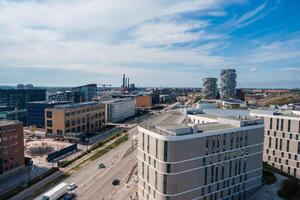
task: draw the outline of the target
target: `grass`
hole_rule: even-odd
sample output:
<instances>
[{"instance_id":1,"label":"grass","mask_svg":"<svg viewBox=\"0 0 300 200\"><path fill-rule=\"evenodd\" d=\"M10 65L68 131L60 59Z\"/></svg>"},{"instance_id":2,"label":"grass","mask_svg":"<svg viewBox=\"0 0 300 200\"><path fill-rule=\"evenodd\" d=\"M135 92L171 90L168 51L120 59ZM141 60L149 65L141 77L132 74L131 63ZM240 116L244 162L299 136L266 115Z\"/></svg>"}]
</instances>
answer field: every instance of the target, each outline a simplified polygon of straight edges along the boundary
<instances>
[{"instance_id":1,"label":"grass","mask_svg":"<svg viewBox=\"0 0 300 200\"><path fill-rule=\"evenodd\" d=\"M72 170L76 171L80 169L86 164L91 161L93 161L97 159L107 153L111 150L113 149L122 143L128 140L128 136L127 134L119 138L111 144L100 150L99 150L89 158L85 160L84 160L75 166Z\"/></svg>"},{"instance_id":2,"label":"grass","mask_svg":"<svg viewBox=\"0 0 300 200\"><path fill-rule=\"evenodd\" d=\"M43 187L37 190L31 195L26 198L26 200L30 200L35 198L41 194L45 192L53 187L57 184L69 177L70 175L66 173L61 174L59 177L58 177Z\"/></svg>"},{"instance_id":3,"label":"grass","mask_svg":"<svg viewBox=\"0 0 300 200\"><path fill-rule=\"evenodd\" d=\"M116 138L121 136L122 132L123 133L127 131L124 129L118 129L117 131L118 133L112 136L111 136L103 141L97 143L91 146L89 150L87 151L82 152L80 155L75 158L72 158L74 159L59 162L59 167L63 167L62 168L66 167L75 161L81 158L91 152L91 151L103 146L106 143Z\"/></svg>"},{"instance_id":4,"label":"grass","mask_svg":"<svg viewBox=\"0 0 300 200\"><path fill-rule=\"evenodd\" d=\"M23 187L22 186L18 186L11 190L5 193L0 196L0 200L3 200L8 199L21 192L27 188L33 185L43 179L49 176L59 170L57 169L59 168L51 168L51 169L40 175L32 179L28 182L27 186Z\"/></svg>"}]
</instances>

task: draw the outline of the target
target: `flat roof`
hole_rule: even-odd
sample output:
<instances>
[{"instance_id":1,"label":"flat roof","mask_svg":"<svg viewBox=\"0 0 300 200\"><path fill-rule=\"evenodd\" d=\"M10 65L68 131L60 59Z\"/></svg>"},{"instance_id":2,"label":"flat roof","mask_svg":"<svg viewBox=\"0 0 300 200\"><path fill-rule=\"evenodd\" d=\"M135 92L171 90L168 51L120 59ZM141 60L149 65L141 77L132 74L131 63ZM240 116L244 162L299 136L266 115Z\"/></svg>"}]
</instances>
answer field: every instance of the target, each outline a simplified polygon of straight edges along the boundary
<instances>
[{"instance_id":1,"label":"flat roof","mask_svg":"<svg viewBox=\"0 0 300 200\"><path fill-rule=\"evenodd\" d=\"M118 102L130 100L133 100L130 98L120 98L116 99L113 99L109 100L101 101L101 103L106 104Z\"/></svg>"},{"instance_id":2,"label":"flat roof","mask_svg":"<svg viewBox=\"0 0 300 200\"><path fill-rule=\"evenodd\" d=\"M74 103L68 104L56 105L52 108L57 109L62 109L75 108L79 108L84 107L91 106L99 104L98 102L84 102L82 103Z\"/></svg>"},{"instance_id":3,"label":"flat roof","mask_svg":"<svg viewBox=\"0 0 300 200\"><path fill-rule=\"evenodd\" d=\"M258 119L254 117L246 116L248 117L236 115L228 116L219 116L205 113L203 114L192 115L188 114L184 114L180 112L176 112L170 111L156 117L145 122L141 127L152 131L162 135L166 135L175 136L206 132L227 129L243 127L254 125L263 124L263 119ZM194 123L191 119L192 116L197 116L212 119L214 120L208 120L203 123Z\"/></svg>"},{"instance_id":4,"label":"flat roof","mask_svg":"<svg viewBox=\"0 0 300 200\"><path fill-rule=\"evenodd\" d=\"M16 124L19 124L22 123L16 120L0 120L0 126L4 126Z\"/></svg>"}]
</instances>

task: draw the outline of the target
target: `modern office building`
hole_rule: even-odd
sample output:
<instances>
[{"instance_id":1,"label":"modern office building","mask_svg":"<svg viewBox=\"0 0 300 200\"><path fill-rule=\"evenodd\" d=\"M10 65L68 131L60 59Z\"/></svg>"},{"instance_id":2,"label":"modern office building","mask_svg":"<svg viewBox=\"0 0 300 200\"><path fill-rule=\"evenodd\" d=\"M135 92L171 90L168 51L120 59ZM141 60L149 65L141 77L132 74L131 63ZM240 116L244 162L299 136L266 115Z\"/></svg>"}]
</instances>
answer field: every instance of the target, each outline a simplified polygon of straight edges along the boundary
<instances>
[{"instance_id":1,"label":"modern office building","mask_svg":"<svg viewBox=\"0 0 300 200\"><path fill-rule=\"evenodd\" d=\"M207 77L203 79L202 95L203 95L205 99L216 99L217 97L217 78L209 77Z\"/></svg>"},{"instance_id":2,"label":"modern office building","mask_svg":"<svg viewBox=\"0 0 300 200\"><path fill-rule=\"evenodd\" d=\"M105 104L105 110L106 108L105 117L106 121L109 122L115 123L120 122L131 117L135 116L136 112L136 103L134 99L129 98L125 98L123 99L114 99L107 101L102 101L103 104Z\"/></svg>"},{"instance_id":3,"label":"modern office building","mask_svg":"<svg viewBox=\"0 0 300 200\"><path fill-rule=\"evenodd\" d=\"M66 102L60 101L62 102L56 101L36 101L34 102L28 102L26 107L27 109L27 125L30 126L35 126L39 128L45 128L45 109L55 107L53 106L58 105L67 104L71 102L65 101Z\"/></svg>"},{"instance_id":4,"label":"modern office building","mask_svg":"<svg viewBox=\"0 0 300 200\"><path fill-rule=\"evenodd\" d=\"M24 146L23 129L23 124L17 121L11 121L3 120L1 121L0 122L0 175L16 170L21 167L24 166L25 162L24 155Z\"/></svg>"},{"instance_id":5,"label":"modern office building","mask_svg":"<svg viewBox=\"0 0 300 200\"><path fill-rule=\"evenodd\" d=\"M236 70L234 69L223 69L221 70L220 81L221 79L220 88L220 98L223 99L235 98L236 96L236 84L237 86L236 80L237 76L236 74Z\"/></svg>"},{"instance_id":6,"label":"modern office building","mask_svg":"<svg viewBox=\"0 0 300 200\"><path fill-rule=\"evenodd\" d=\"M0 110L0 120L17 120L23 123L24 124L26 124L27 120L27 110L25 109L21 109L23 110L15 110L7 111L3 111L1 112Z\"/></svg>"},{"instance_id":7,"label":"modern office building","mask_svg":"<svg viewBox=\"0 0 300 200\"><path fill-rule=\"evenodd\" d=\"M84 97L85 101L89 101L93 100L94 96L95 98L97 94L97 84L87 84L89 85L85 85L73 88L72 89L73 92L79 92L84 94Z\"/></svg>"},{"instance_id":8,"label":"modern office building","mask_svg":"<svg viewBox=\"0 0 300 200\"><path fill-rule=\"evenodd\" d=\"M93 134L100 131L104 128L105 124L105 108L104 104L100 104L95 102L84 102L86 103L69 104L61 105L57 105L52 108L45 108L45 122L46 132L47 136L52 137L65 137L68 133L89 134Z\"/></svg>"},{"instance_id":9,"label":"modern office building","mask_svg":"<svg viewBox=\"0 0 300 200\"><path fill-rule=\"evenodd\" d=\"M188 115L176 112L168 112L139 126L138 129L138 165L139 187L138 189L139 199L172 200L178 200L197 199L201 200L220 199L228 199L241 200L246 199L260 187L262 183L263 128L264 129L263 119L247 117L231 116L220 116L205 114Z\"/></svg>"},{"instance_id":10,"label":"modern office building","mask_svg":"<svg viewBox=\"0 0 300 200\"><path fill-rule=\"evenodd\" d=\"M44 89L0 89L0 106L5 106L9 109L24 109L26 108L26 104L27 102L36 101L41 101L46 100L46 90Z\"/></svg>"},{"instance_id":11,"label":"modern office building","mask_svg":"<svg viewBox=\"0 0 300 200\"><path fill-rule=\"evenodd\" d=\"M85 93L81 92L77 92L68 91L64 92L61 92L53 94L51 94L48 96L48 100L51 101L68 101L72 103L76 103L85 102Z\"/></svg>"},{"instance_id":12,"label":"modern office building","mask_svg":"<svg viewBox=\"0 0 300 200\"><path fill-rule=\"evenodd\" d=\"M255 116L259 118L264 118L265 126L264 153L263 160L274 167L290 175L295 177L300 178L300 115L300 111L286 110L287 111L273 110L264 110L254 109L250 111L250 115Z\"/></svg>"}]
</instances>

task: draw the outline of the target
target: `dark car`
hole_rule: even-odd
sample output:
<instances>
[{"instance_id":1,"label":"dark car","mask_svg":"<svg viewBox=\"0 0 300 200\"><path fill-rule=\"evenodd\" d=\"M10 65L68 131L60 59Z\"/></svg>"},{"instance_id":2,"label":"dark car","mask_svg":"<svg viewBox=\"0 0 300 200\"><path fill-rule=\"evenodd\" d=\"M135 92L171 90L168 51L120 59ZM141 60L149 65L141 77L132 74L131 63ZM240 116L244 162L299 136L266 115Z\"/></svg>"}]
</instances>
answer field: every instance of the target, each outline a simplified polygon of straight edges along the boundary
<instances>
[{"instance_id":1,"label":"dark car","mask_svg":"<svg viewBox=\"0 0 300 200\"><path fill-rule=\"evenodd\" d=\"M102 163L101 162L98 166L98 169L101 169L107 167Z\"/></svg>"},{"instance_id":2,"label":"dark car","mask_svg":"<svg viewBox=\"0 0 300 200\"><path fill-rule=\"evenodd\" d=\"M76 195L73 193L68 193L64 196L63 200L72 200L76 199Z\"/></svg>"},{"instance_id":3,"label":"dark car","mask_svg":"<svg viewBox=\"0 0 300 200\"><path fill-rule=\"evenodd\" d=\"M118 179L114 179L112 182L112 185L116 185L114 186L119 185L120 185L120 181Z\"/></svg>"}]
</instances>

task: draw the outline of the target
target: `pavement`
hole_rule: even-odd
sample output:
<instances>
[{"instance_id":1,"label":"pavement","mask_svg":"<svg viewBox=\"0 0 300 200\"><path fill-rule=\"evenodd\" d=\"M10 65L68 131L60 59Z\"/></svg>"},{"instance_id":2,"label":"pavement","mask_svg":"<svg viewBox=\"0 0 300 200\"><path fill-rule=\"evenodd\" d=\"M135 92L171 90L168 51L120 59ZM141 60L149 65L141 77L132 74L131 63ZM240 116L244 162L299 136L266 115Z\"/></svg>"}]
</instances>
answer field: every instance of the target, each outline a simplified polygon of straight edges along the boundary
<instances>
[{"instance_id":1,"label":"pavement","mask_svg":"<svg viewBox=\"0 0 300 200\"><path fill-rule=\"evenodd\" d=\"M261 188L254 194L248 199L251 200L261 200L265 199L272 200L283 200L282 198L277 195L277 191L280 189L282 181L286 179L287 178L278 174L274 173L277 179L276 182L270 185L265 185Z\"/></svg>"},{"instance_id":2,"label":"pavement","mask_svg":"<svg viewBox=\"0 0 300 200\"><path fill-rule=\"evenodd\" d=\"M126 185L125 180L134 166L137 162L136 155L137 157L137 150L132 151L131 153L123 158L123 156L127 150L131 148L131 139L125 142L101 157L85 166L81 169L73 174L68 178L63 181L69 184L74 183L78 186L73 192L78 195L77 199L81 200L96 199L104 200L113 199L129 199L129 195L134 195L137 190L136 184L130 184ZM129 131L130 139L137 133L137 126ZM112 186L112 182L115 178L120 180L120 185L116 186ZM102 169L98 169L98 164L103 163L107 166ZM40 195L36 200L41 199Z\"/></svg>"}]
</instances>

